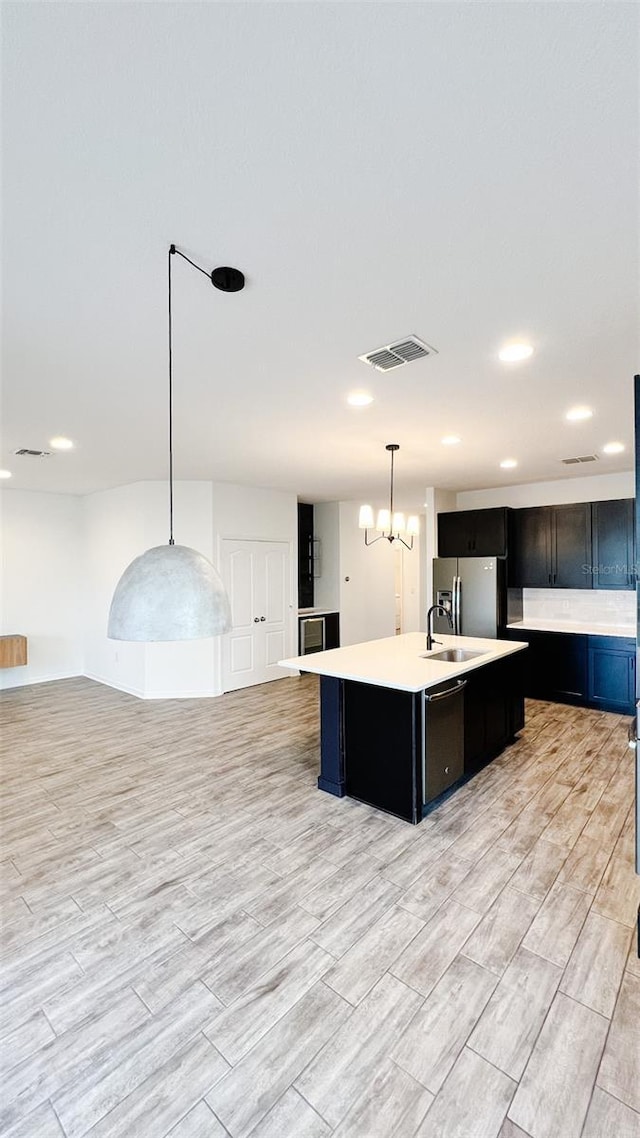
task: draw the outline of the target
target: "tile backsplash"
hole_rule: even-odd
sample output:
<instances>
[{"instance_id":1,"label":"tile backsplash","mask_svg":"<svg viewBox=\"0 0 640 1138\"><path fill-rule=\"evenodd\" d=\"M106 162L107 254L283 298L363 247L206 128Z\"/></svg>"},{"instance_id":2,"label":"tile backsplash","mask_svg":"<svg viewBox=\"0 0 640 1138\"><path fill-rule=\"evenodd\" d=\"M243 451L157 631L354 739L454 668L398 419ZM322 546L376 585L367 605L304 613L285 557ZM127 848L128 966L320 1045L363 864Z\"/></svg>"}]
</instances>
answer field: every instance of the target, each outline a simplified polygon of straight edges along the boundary
<instances>
[{"instance_id":1,"label":"tile backsplash","mask_svg":"<svg viewBox=\"0 0 640 1138\"><path fill-rule=\"evenodd\" d=\"M596 624L616 624L635 626L636 614L636 594L632 591L552 589L524 589L523 590L523 619L543 619L547 620L562 619L570 621L589 621Z\"/></svg>"}]
</instances>

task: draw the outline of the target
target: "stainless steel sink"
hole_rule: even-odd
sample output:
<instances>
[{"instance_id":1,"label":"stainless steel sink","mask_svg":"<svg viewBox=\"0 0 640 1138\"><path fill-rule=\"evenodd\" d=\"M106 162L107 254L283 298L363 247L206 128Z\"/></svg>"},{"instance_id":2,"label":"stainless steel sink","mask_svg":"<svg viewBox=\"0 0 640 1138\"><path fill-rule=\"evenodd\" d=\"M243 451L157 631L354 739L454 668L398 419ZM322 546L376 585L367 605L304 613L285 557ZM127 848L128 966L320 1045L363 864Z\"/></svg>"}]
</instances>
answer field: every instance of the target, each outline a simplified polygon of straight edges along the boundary
<instances>
[{"instance_id":1,"label":"stainless steel sink","mask_svg":"<svg viewBox=\"0 0 640 1138\"><path fill-rule=\"evenodd\" d=\"M473 651L457 648L449 648L439 652L422 654L422 658L440 662L459 663L463 663L487 654L486 652L478 651Z\"/></svg>"}]
</instances>

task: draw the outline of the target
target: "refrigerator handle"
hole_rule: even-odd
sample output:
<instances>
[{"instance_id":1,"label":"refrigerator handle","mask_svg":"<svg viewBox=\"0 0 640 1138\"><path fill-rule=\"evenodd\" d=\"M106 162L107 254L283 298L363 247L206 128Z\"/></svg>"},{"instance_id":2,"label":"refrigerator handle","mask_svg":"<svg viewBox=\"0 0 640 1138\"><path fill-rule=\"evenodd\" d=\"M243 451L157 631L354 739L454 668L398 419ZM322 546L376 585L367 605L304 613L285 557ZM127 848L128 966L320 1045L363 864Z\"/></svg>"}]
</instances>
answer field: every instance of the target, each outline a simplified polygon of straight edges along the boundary
<instances>
[{"instance_id":1,"label":"refrigerator handle","mask_svg":"<svg viewBox=\"0 0 640 1138\"><path fill-rule=\"evenodd\" d=\"M457 575L454 579L454 635L461 635L461 577Z\"/></svg>"}]
</instances>

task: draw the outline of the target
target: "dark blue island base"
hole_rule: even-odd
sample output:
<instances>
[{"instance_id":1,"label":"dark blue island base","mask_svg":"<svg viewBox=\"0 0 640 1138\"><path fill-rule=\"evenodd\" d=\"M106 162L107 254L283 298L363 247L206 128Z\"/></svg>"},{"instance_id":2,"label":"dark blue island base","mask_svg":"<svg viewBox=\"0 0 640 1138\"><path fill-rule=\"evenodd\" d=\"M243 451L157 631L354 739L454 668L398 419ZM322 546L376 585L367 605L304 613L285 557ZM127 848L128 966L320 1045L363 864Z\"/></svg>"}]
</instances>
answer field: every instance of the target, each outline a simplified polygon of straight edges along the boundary
<instances>
[{"instance_id":1,"label":"dark blue island base","mask_svg":"<svg viewBox=\"0 0 640 1138\"><path fill-rule=\"evenodd\" d=\"M452 772L448 784L438 784L438 795L429 800L424 788L425 773L429 785L429 734L424 725L429 712L422 691L411 692L327 676L320 676L321 766L318 788L339 797L348 795L415 824L501 752L524 726L523 653L518 653L466 673L464 695L464 759Z\"/></svg>"}]
</instances>

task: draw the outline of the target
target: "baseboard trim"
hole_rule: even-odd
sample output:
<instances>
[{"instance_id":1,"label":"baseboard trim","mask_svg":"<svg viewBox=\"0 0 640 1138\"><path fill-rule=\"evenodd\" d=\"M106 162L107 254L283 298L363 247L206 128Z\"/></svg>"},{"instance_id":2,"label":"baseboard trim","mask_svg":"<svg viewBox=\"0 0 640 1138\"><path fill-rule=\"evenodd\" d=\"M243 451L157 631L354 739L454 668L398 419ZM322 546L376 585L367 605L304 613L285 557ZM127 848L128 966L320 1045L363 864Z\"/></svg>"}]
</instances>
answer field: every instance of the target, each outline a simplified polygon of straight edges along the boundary
<instances>
[{"instance_id":1,"label":"baseboard trim","mask_svg":"<svg viewBox=\"0 0 640 1138\"><path fill-rule=\"evenodd\" d=\"M215 698L223 693L213 691L209 689L197 689L186 691L172 691L146 692L137 688L112 681L93 673L85 672L86 678L144 700L162 700Z\"/></svg>"},{"instance_id":2,"label":"baseboard trim","mask_svg":"<svg viewBox=\"0 0 640 1138\"><path fill-rule=\"evenodd\" d=\"M62 673L48 674L36 677L30 677L18 683L12 683L6 686L1 686L0 690L7 691L14 690L19 687L34 686L39 684L53 682L67 679L82 678L85 673L79 672L60 672Z\"/></svg>"}]
</instances>

